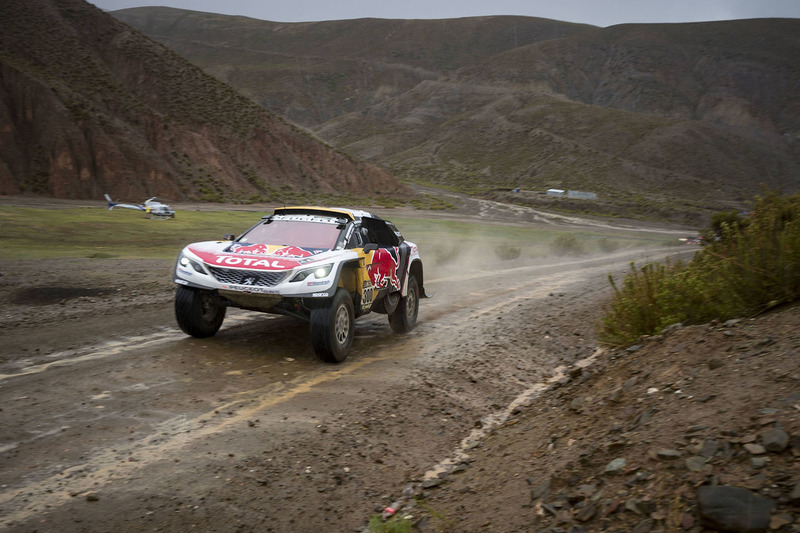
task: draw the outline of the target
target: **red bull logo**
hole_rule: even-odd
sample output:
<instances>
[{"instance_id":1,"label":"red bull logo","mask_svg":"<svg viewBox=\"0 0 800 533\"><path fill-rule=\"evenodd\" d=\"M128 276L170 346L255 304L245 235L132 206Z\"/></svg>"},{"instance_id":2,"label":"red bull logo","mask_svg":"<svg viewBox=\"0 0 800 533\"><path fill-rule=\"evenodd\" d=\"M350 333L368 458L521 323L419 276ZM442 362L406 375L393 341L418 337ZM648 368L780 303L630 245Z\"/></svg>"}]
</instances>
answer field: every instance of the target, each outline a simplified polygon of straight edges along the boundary
<instances>
[{"instance_id":1,"label":"red bull logo","mask_svg":"<svg viewBox=\"0 0 800 533\"><path fill-rule=\"evenodd\" d=\"M263 244L253 244L251 245L233 245L229 251L238 254L263 255L273 255L282 257L303 258L314 255L316 252L295 246L286 246L278 248L270 254L269 245Z\"/></svg>"},{"instance_id":2,"label":"red bull logo","mask_svg":"<svg viewBox=\"0 0 800 533\"><path fill-rule=\"evenodd\" d=\"M296 257L301 258L308 257L314 255L314 252L299 247L293 246L286 246L275 251L273 255L287 257Z\"/></svg>"},{"instance_id":3,"label":"red bull logo","mask_svg":"<svg viewBox=\"0 0 800 533\"><path fill-rule=\"evenodd\" d=\"M264 255L268 255L268 246L264 244L256 244L252 245L241 245L234 248L232 247L231 251L240 254Z\"/></svg>"},{"instance_id":4,"label":"red bull logo","mask_svg":"<svg viewBox=\"0 0 800 533\"><path fill-rule=\"evenodd\" d=\"M372 261L367 270L373 285L378 288L384 288L390 285L396 290L401 290L401 285L397 273L399 265L398 252L397 248L379 248L373 252Z\"/></svg>"}]
</instances>

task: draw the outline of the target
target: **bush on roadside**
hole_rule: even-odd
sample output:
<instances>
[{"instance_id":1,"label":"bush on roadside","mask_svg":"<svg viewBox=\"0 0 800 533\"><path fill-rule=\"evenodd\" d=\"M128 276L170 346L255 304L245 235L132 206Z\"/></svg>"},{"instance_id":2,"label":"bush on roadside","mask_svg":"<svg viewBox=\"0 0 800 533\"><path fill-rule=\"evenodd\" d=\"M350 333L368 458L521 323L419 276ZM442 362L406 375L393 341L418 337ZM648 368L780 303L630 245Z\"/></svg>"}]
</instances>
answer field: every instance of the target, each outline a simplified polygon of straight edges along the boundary
<instances>
[{"instance_id":1,"label":"bush on roadside","mask_svg":"<svg viewBox=\"0 0 800 533\"><path fill-rule=\"evenodd\" d=\"M605 238L603 238L598 241L598 247L601 252L606 253L611 253L617 251L621 245L618 241Z\"/></svg>"},{"instance_id":2,"label":"bush on roadside","mask_svg":"<svg viewBox=\"0 0 800 533\"><path fill-rule=\"evenodd\" d=\"M369 533L411 533L413 526L412 521L410 520L399 518L393 518L387 521L383 521L380 515L373 515L370 520L369 525Z\"/></svg>"},{"instance_id":3,"label":"bush on roadside","mask_svg":"<svg viewBox=\"0 0 800 533\"><path fill-rule=\"evenodd\" d=\"M495 247L495 254L499 259L504 261L516 259L520 256L521 252L521 248L507 243L501 243Z\"/></svg>"},{"instance_id":4,"label":"bush on roadside","mask_svg":"<svg viewBox=\"0 0 800 533\"><path fill-rule=\"evenodd\" d=\"M575 234L561 234L552 241L550 245L551 252L555 255L561 256L570 255L580 255L586 252L585 251L583 246Z\"/></svg>"},{"instance_id":5,"label":"bush on roadside","mask_svg":"<svg viewBox=\"0 0 800 533\"><path fill-rule=\"evenodd\" d=\"M600 328L600 341L613 345L634 344L641 336L655 334L673 323L696 324L758 314L777 305L800 299L800 195L785 197L772 192L756 199L754 211L746 222L728 217L718 217L716 228L706 232L706 244L689 264L668 261L662 264L649 264L637 269L631 264L631 272L619 287L609 275L614 294Z\"/></svg>"}]
</instances>

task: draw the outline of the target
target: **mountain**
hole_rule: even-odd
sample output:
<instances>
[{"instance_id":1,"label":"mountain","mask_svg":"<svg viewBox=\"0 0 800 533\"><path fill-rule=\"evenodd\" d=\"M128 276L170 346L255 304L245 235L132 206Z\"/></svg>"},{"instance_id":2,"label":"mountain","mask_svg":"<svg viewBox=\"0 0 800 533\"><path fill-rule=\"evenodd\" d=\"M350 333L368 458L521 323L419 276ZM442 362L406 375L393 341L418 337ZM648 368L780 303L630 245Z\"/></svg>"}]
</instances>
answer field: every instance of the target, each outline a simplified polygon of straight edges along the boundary
<instances>
[{"instance_id":1,"label":"mountain","mask_svg":"<svg viewBox=\"0 0 800 533\"><path fill-rule=\"evenodd\" d=\"M470 66L516 47L576 34L593 27L542 19L522 17L487 17L439 20L402 20L368 19L299 23L282 23L162 7L146 7L113 11L112 15L171 48L209 72L231 84L272 111L303 125L315 125L348 111L356 111L412 88L424 80L438 79L443 73Z\"/></svg>"},{"instance_id":2,"label":"mountain","mask_svg":"<svg viewBox=\"0 0 800 533\"><path fill-rule=\"evenodd\" d=\"M0 194L38 194L63 198L102 198L103 193L132 200L157 195L174 200L274 200L324 195L391 196L407 189L385 170L363 163L328 146L260 106L164 47L83 0L3 0L0 4Z\"/></svg>"},{"instance_id":3,"label":"mountain","mask_svg":"<svg viewBox=\"0 0 800 533\"><path fill-rule=\"evenodd\" d=\"M308 128L337 148L387 167L402 179L533 203L543 200L540 196L497 193L497 188L542 191L548 188L590 190L615 203L615 214L705 213L722 207L741 206L764 186L793 193L800 185L800 38L800 19L769 19L683 24L633 24L602 28L527 17L485 17L439 20L359 20L298 23L282 23L167 8L136 8L113 12L114 16L156 39L272 111ZM574 201L568 208L584 209L591 203Z\"/></svg>"}]
</instances>

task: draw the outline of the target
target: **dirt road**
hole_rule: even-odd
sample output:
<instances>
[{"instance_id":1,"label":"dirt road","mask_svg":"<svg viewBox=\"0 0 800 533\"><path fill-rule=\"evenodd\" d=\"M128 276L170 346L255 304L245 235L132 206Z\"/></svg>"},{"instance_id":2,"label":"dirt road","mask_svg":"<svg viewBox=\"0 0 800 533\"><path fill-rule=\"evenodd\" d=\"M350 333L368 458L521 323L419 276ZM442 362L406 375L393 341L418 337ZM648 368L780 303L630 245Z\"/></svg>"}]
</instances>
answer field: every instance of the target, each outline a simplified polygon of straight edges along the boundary
<instances>
[{"instance_id":1,"label":"dirt road","mask_svg":"<svg viewBox=\"0 0 800 533\"><path fill-rule=\"evenodd\" d=\"M371 515L398 497L406 485L419 485L429 471L450 457L469 433L500 413L521 394L554 373L556 367L593 355L598 303L608 294L607 272L624 270L631 259L654 259L662 251L636 252L603 258L530 265L508 263L497 269L447 276L444 271L432 274L425 285L437 296L422 302L418 327L408 336L393 335L383 315L371 315L358 322L353 353L343 365L325 365L313 357L305 322L240 311L232 312L217 337L202 340L185 337L173 324L168 263L108 261L107 269L127 269L136 282L114 289L96 280L98 289L87 294L66 291L54 300L52 291L39 294L29 285L22 299L4 309L0 374L0 424L4 431L0 447L0 524L7 531L121 531L125 530L278 531L362 531ZM51 287L90 263L74 260L55 266L32 262L4 265L3 294L13 303L20 293L6 280L46 276Z\"/></svg>"}]
</instances>

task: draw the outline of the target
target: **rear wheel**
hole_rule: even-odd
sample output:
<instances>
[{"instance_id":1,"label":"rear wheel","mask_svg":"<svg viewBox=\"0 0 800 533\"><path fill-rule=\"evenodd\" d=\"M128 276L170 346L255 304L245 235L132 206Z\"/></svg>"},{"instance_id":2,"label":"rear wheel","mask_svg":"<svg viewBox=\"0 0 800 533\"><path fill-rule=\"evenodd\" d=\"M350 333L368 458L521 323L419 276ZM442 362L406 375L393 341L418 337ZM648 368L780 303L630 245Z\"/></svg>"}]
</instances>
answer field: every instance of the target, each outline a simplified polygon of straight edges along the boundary
<instances>
[{"instance_id":1,"label":"rear wheel","mask_svg":"<svg viewBox=\"0 0 800 533\"><path fill-rule=\"evenodd\" d=\"M186 334L199 338L212 337L220 328L226 315L226 307L219 296L212 291L190 288L179 285L176 290L174 305L176 318L179 326Z\"/></svg>"},{"instance_id":2,"label":"rear wheel","mask_svg":"<svg viewBox=\"0 0 800 533\"><path fill-rule=\"evenodd\" d=\"M408 282L407 296L402 297L395 310L389 314L389 322L393 331L397 333L406 333L410 331L415 327L417 319L419 302L419 291L417 282L414 276L411 275Z\"/></svg>"},{"instance_id":3,"label":"rear wheel","mask_svg":"<svg viewBox=\"0 0 800 533\"><path fill-rule=\"evenodd\" d=\"M354 335L354 324L355 318L352 300L348 292L342 288L338 288L329 306L320 308L312 309L310 317L310 334L313 347L315 352L320 359L326 362L335 363L341 362L346 359L350 351Z\"/></svg>"}]
</instances>

